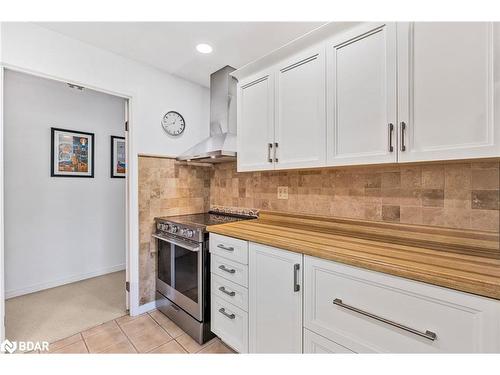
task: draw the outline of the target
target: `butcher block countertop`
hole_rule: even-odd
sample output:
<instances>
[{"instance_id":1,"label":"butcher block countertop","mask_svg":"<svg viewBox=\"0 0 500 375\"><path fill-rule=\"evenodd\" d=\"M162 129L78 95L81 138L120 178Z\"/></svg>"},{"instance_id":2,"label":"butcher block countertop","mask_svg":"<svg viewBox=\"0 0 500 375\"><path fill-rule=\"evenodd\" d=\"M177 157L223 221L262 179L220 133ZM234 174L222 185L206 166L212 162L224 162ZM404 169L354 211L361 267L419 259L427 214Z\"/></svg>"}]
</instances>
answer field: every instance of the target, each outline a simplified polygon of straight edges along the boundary
<instances>
[{"instance_id":1,"label":"butcher block countertop","mask_svg":"<svg viewBox=\"0 0 500 375\"><path fill-rule=\"evenodd\" d=\"M258 219L208 226L208 231L214 233L250 241L312 256L411 279L492 298L500 299L500 260L499 235L495 233L401 224L376 222L265 211L261 211Z\"/></svg>"}]
</instances>

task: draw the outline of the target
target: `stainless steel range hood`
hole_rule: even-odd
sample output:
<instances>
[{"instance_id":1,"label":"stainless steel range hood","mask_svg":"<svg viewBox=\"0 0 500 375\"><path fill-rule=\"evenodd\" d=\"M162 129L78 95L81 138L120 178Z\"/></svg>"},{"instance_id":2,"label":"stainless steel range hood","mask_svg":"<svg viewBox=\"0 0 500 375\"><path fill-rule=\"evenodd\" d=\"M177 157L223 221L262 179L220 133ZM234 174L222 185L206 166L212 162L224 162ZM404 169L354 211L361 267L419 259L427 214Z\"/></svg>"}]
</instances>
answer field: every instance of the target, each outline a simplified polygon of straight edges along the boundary
<instances>
[{"instance_id":1,"label":"stainless steel range hood","mask_svg":"<svg viewBox=\"0 0 500 375\"><path fill-rule=\"evenodd\" d=\"M232 161L236 160L236 79L228 74L236 70L230 66L226 66L210 75L210 137L197 144L178 156L176 160L182 160L211 163L216 163Z\"/></svg>"}]
</instances>

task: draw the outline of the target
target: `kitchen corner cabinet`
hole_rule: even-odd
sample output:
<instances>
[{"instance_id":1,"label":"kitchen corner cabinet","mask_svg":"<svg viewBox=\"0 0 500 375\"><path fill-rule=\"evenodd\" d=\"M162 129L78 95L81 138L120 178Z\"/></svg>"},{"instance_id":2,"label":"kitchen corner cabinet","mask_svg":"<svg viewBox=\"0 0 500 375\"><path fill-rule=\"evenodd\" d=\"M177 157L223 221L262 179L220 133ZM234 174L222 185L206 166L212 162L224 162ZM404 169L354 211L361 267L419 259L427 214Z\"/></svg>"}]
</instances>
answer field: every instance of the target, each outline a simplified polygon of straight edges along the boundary
<instances>
[{"instance_id":1,"label":"kitchen corner cabinet","mask_svg":"<svg viewBox=\"0 0 500 375\"><path fill-rule=\"evenodd\" d=\"M327 68L326 72L328 121L327 134L327 165L341 165L397 162L395 127L397 119L396 110L396 27L395 23L383 24L368 23L349 31L327 42Z\"/></svg>"},{"instance_id":2,"label":"kitchen corner cabinet","mask_svg":"<svg viewBox=\"0 0 500 375\"><path fill-rule=\"evenodd\" d=\"M302 254L295 253L259 244L249 243L249 353L302 353Z\"/></svg>"},{"instance_id":3,"label":"kitchen corner cabinet","mask_svg":"<svg viewBox=\"0 0 500 375\"><path fill-rule=\"evenodd\" d=\"M497 24L485 22L417 22L413 23L398 23L399 117L399 132L400 140L399 161L403 162L490 157L500 157L500 123L497 117L500 113L500 98L498 85L500 70L500 38Z\"/></svg>"},{"instance_id":4,"label":"kitchen corner cabinet","mask_svg":"<svg viewBox=\"0 0 500 375\"><path fill-rule=\"evenodd\" d=\"M237 148L238 152L237 163L238 171L251 171L273 169L274 165L274 158L272 158L272 154L274 143L274 77L273 72L269 70L260 73L246 79L238 84L237 95Z\"/></svg>"}]
</instances>

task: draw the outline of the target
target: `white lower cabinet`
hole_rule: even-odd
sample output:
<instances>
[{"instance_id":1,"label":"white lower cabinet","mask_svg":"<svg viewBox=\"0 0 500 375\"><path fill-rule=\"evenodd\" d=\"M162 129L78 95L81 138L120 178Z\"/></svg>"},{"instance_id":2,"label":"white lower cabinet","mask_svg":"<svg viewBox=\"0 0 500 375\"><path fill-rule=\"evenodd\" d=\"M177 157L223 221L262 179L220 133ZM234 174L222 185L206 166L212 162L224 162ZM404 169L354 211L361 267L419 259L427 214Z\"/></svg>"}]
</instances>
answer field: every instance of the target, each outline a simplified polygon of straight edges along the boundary
<instances>
[{"instance_id":1,"label":"white lower cabinet","mask_svg":"<svg viewBox=\"0 0 500 375\"><path fill-rule=\"evenodd\" d=\"M215 296L240 308L245 311L248 311L248 289L244 287L217 275L213 273L211 275L211 293Z\"/></svg>"},{"instance_id":2,"label":"white lower cabinet","mask_svg":"<svg viewBox=\"0 0 500 375\"><path fill-rule=\"evenodd\" d=\"M211 276L211 330L238 353L248 353L248 287L248 242L241 240L215 234L210 234L210 250L211 256L210 260Z\"/></svg>"},{"instance_id":3,"label":"white lower cabinet","mask_svg":"<svg viewBox=\"0 0 500 375\"><path fill-rule=\"evenodd\" d=\"M212 295L211 302L211 330L225 342L239 353L248 353L248 313L232 304L225 301L214 295Z\"/></svg>"},{"instance_id":4,"label":"white lower cabinet","mask_svg":"<svg viewBox=\"0 0 500 375\"><path fill-rule=\"evenodd\" d=\"M304 348L303 352L307 354L321 354L350 353L354 353L353 351L328 339L309 330L304 328Z\"/></svg>"},{"instance_id":5,"label":"white lower cabinet","mask_svg":"<svg viewBox=\"0 0 500 375\"><path fill-rule=\"evenodd\" d=\"M305 256L304 263L305 283L304 300L304 324L306 328L356 352L419 353L435 353L458 352L472 353L483 352L500 352L500 301L460 292L377 272L362 269L312 257Z\"/></svg>"},{"instance_id":6,"label":"white lower cabinet","mask_svg":"<svg viewBox=\"0 0 500 375\"><path fill-rule=\"evenodd\" d=\"M254 353L302 353L302 254L295 253L255 243L249 243L249 352Z\"/></svg>"},{"instance_id":7,"label":"white lower cabinet","mask_svg":"<svg viewBox=\"0 0 500 375\"><path fill-rule=\"evenodd\" d=\"M214 254L211 254L211 273L231 281L244 287L247 287L248 283L248 266L244 264L230 260Z\"/></svg>"},{"instance_id":8,"label":"white lower cabinet","mask_svg":"<svg viewBox=\"0 0 500 375\"><path fill-rule=\"evenodd\" d=\"M500 301L390 275L249 242L247 256L239 258L244 264L212 254L212 292L211 297L212 331L237 351L243 353L434 353L500 353ZM216 240L231 243L231 239L220 236ZM223 271L220 266L235 270L234 273Z\"/></svg>"}]
</instances>

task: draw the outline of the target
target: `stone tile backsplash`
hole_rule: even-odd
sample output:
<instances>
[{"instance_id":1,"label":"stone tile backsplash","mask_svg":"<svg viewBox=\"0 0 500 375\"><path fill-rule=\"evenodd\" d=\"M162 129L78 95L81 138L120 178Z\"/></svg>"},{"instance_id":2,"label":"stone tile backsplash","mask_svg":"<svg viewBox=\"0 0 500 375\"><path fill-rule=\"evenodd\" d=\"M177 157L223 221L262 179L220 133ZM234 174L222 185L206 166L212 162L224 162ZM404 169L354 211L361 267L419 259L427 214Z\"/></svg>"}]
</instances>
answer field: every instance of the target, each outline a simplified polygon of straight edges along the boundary
<instances>
[{"instance_id":1,"label":"stone tile backsplash","mask_svg":"<svg viewBox=\"0 0 500 375\"><path fill-rule=\"evenodd\" d=\"M475 162L432 163L424 164L316 169L318 170L276 171L237 173L235 163L216 164L211 174L210 201L211 205L221 205L341 217L413 224L419 224L498 232L499 226L500 192L499 161L479 161ZM288 186L288 200L277 199L277 186Z\"/></svg>"},{"instance_id":2,"label":"stone tile backsplash","mask_svg":"<svg viewBox=\"0 0 500 375\"><path fill-rule=\"evenodd\" d=\"M139 156L139 234L140 238L139 271L140 305L154 300L155 294L155 271L156 263L154 254L150 253L151 235L154 231L154 217L167 216L204 212L209 209L210 169L205 167L186 166L171 159Z\"/></svg>"},{"instance_id":3,"label":"stone tile backsplash","mask_svg":"<svg viewBox=\"0 0 500 375\"><path fill-rule=\"evenodd\" d=\"M477 162L336 168L309 170L236 173L236 163L217 164L212 167L188 166L171 159L140 156L139 161L139 180L140 270L140 304L154 301L155 285L155 255L149 252L155 217L204 212L215 205L219 208L270 210L382 221L429 225L499 232L499 208L500 162ZM277 186L288 186L288 200L277 199Z\"/></svg>"}]
</instances>

